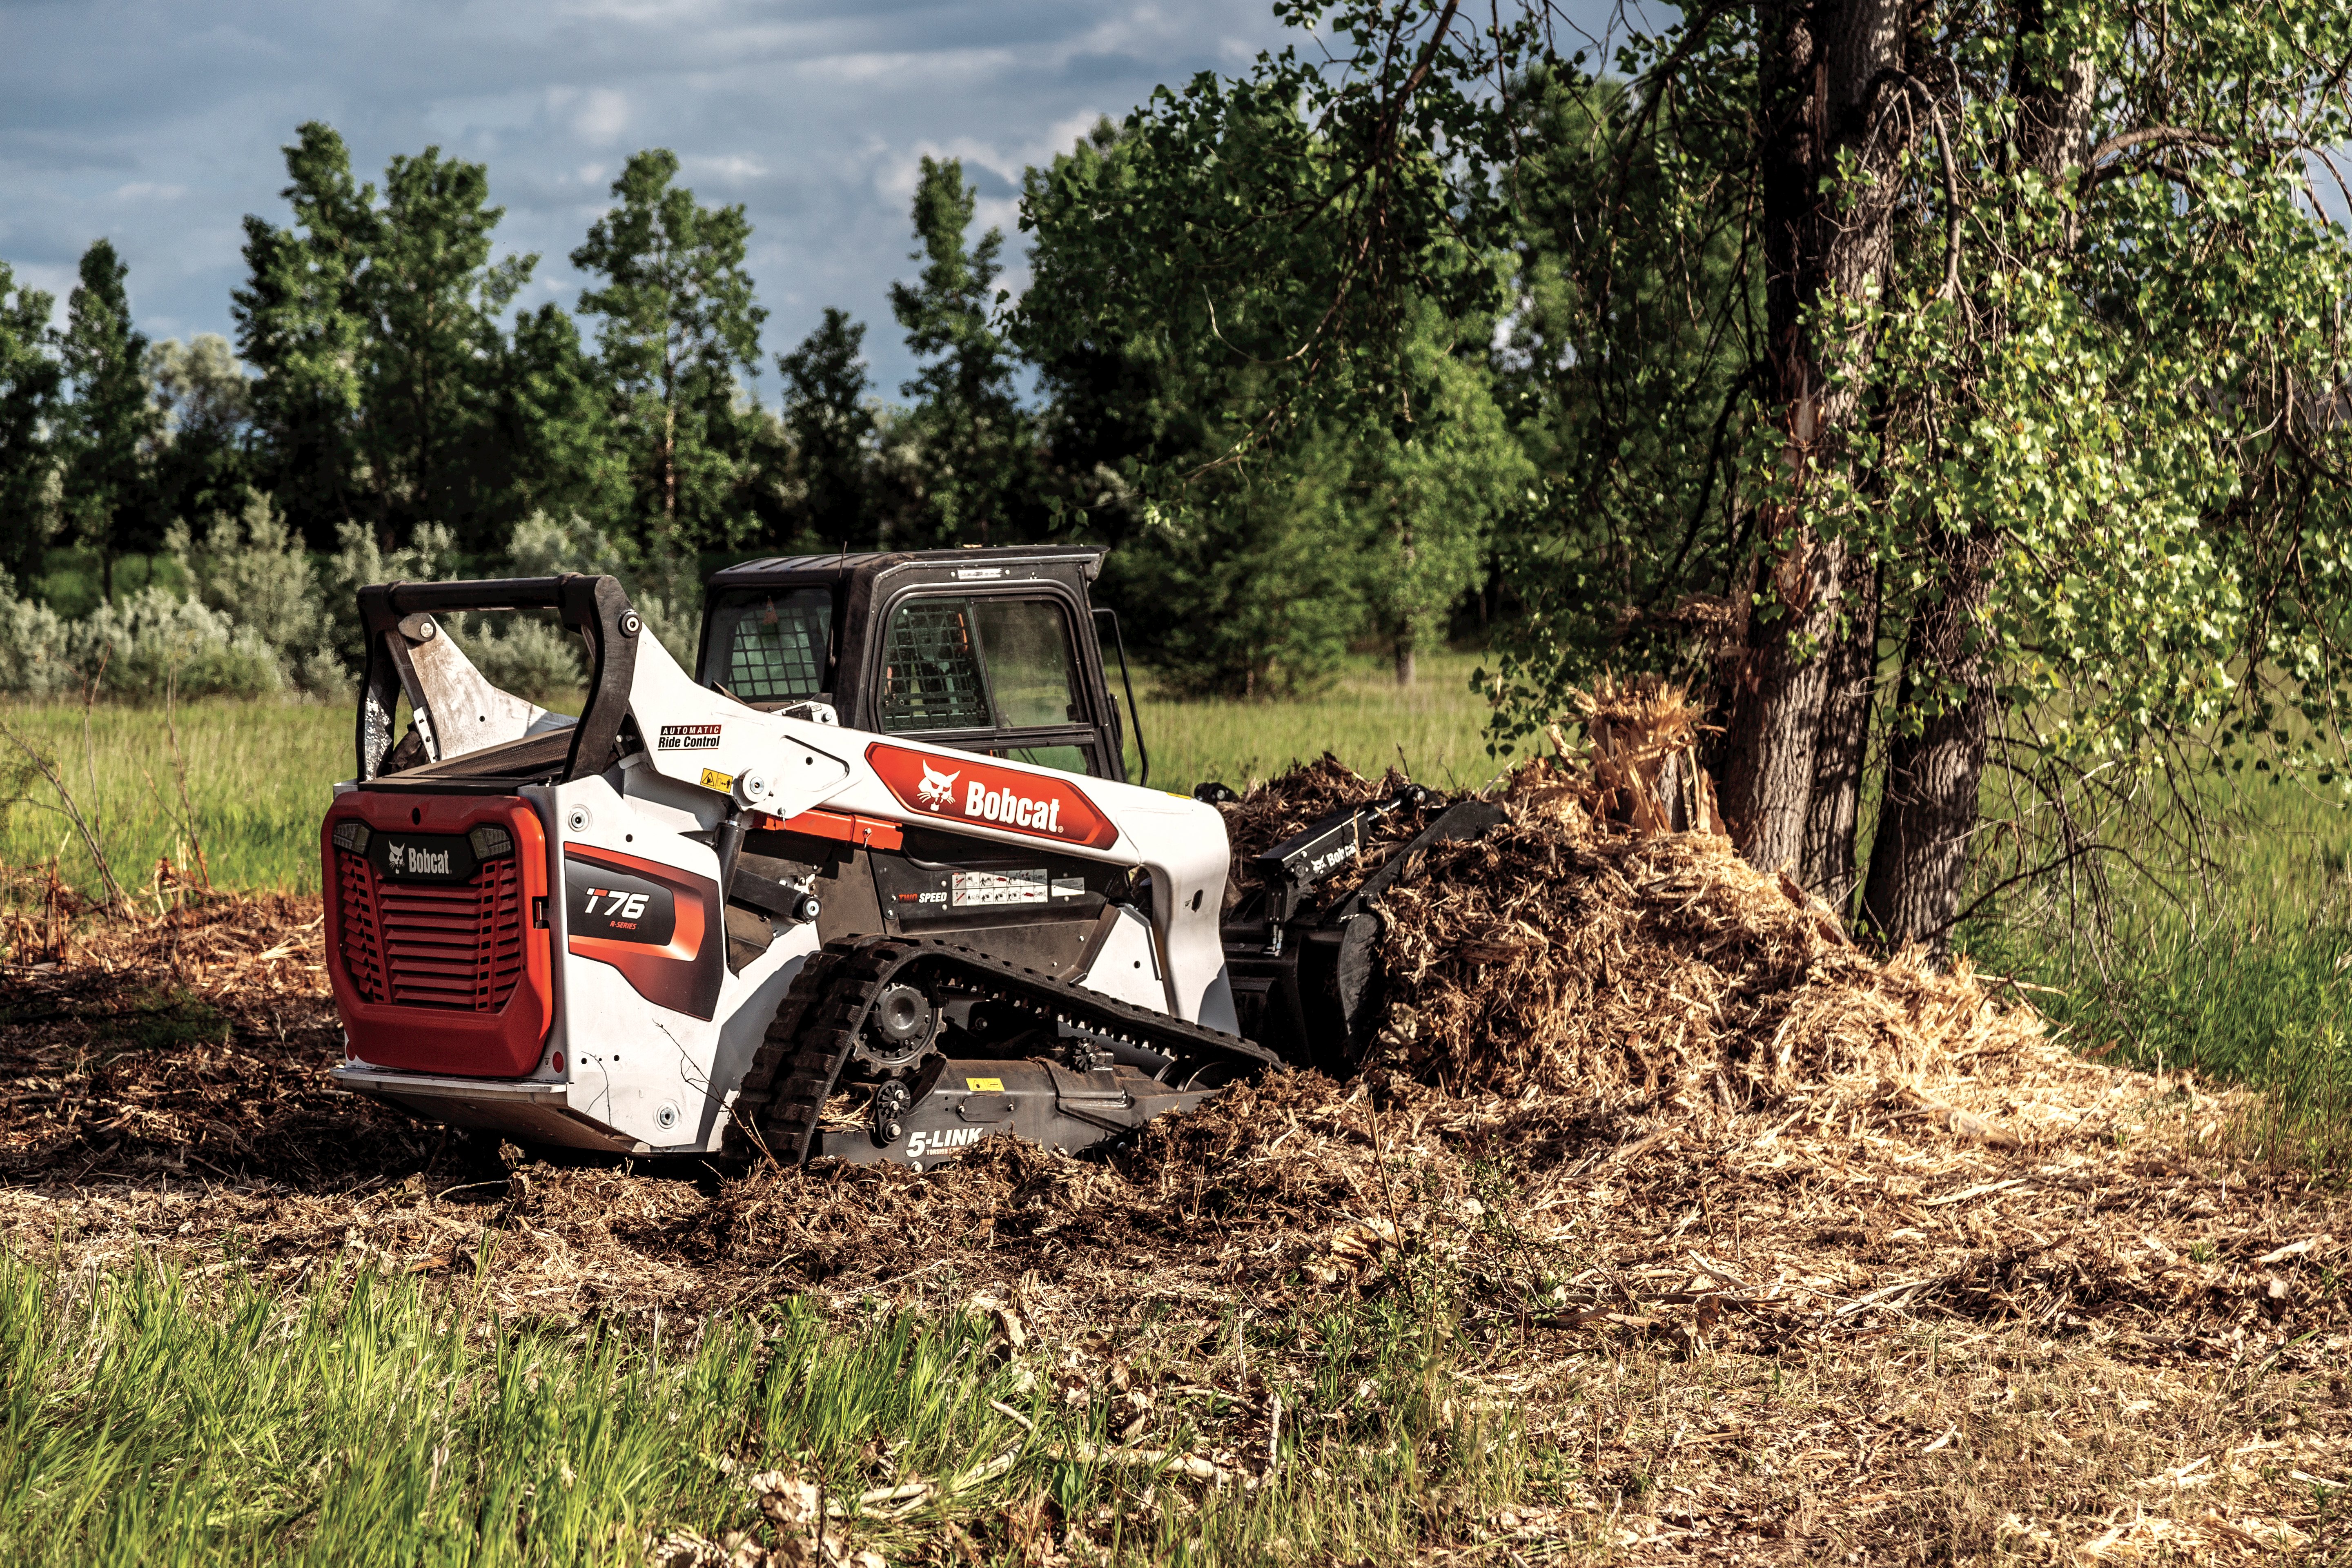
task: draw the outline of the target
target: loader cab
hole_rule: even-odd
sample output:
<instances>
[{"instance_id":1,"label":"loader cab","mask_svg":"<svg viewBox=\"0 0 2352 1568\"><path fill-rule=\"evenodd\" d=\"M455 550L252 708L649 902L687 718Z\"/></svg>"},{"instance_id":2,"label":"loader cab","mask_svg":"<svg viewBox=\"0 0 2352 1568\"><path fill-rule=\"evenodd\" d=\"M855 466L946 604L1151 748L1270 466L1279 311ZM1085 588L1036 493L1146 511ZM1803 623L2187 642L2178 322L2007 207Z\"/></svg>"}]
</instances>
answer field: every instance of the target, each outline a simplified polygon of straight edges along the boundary
<instances>
[{"instance_id":1,"label":"loader cab","mask_svg":"<svg viewBox=\"0 0 2352 1568\"><path fill-rule=\"evenodd\" d=\"M1038 546L763 559L724 569L709 577L698 676L755 706L774 710L810 701L828 703L845 726L1124 783L1123 724L1107 676L1088 586L1100 571L1100 550Z\"/></svg>"}]
</instances>

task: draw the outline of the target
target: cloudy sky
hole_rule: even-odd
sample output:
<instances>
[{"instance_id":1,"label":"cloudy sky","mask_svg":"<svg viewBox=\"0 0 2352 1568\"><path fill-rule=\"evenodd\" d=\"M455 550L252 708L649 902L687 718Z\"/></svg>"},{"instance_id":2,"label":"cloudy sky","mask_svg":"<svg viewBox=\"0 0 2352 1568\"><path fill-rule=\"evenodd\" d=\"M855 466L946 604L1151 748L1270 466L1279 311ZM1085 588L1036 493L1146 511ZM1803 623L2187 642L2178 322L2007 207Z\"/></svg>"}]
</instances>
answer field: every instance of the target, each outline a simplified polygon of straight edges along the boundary
<instances>
[{"instance_id":1,"label":"cloudy sky","mask_svg":"<svg viewBox=\"0 0 2352 1568\"><path fill-rule=\"evenodd\" d=\"M1014 202L1022 169L1069 146L1099 115L1122 116L1160 83L1244 68L1259 50L1299 39L1275 24L1268 0L0 0L0 258L62 302L83 247L103 235L125 256L139 324L153 338L231 331L229 291L242 277L240 218L251 212L284 222L282 148L302 121L322 118L344 134L362 175L378 179L389 156L433 145L488 166L505 247L541 256L527 303L575 300L580 282L564 259L607 202L610 183L631 151L667 145L705 202L743 202L755 226L750 266L767 310L761 395L774 396L773 355L798 342L830 304L866 321L876 389L892 396L912 368L886 306L888 281L911 275L908 201L921 154L960 156L982 198L980 216L1013 238L1012 286L1022 283ZM1568 17L1607 16L1610 0L1568 0Z\"/></svg>"},{"instance_id":2,"label":"cloudy sky","mask_svg":"<svg viewBox=\"0 0 2352 1568\"><path fill-rule=\"evenodd\" d=\"M530 5L475 0L0 0L0 253L26 282L63 296L89 241L110 237L127 258L135 314L152 338L231 331L229 292L241 277L239 220L252 211L283 222L281 148L301 121L323 118L345 135L361 173L378 179L389 155L432 145L488 164L507 247L541 254L530 302L575 300L579 280L566 263L629 152L652 144L673 147L704 201L746 203L755 231L750 266L768 310L762 396L774 396L773 353L795 343L830 303L866 320L877 388L892 395L910 369L885 301L887 282L910 274L908 205L919 155L958 155L982 195L982 218L1013 230L1020 171L1068 144L1100 114L1123 115L1160 82L1240 68L1280 35L1266 0L563 0Z\"/></svg>"}]
</instances>

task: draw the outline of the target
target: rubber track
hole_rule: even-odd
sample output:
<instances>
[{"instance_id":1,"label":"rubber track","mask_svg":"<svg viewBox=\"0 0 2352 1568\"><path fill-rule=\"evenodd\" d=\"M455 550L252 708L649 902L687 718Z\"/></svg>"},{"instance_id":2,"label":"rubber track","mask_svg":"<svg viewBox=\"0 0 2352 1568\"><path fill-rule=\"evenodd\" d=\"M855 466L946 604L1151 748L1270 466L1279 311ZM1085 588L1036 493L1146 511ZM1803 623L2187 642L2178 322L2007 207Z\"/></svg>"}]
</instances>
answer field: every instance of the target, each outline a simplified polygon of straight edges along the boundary
<instances>
[{"instance_id":1,"label":"rubber track","mask_svg":"<svg viewBox=\"0 0 2352 1568\"><path fill-rule=\"evenodd\" d=\"M1130 1005L969 948L933 940L869 935L837 939L813 954L788 989L741 1082L730 1123L728 1148L741 1156L752 1153L743 1126L756 1120L759 1140L773 1158L786 1164L804 1163L814 1142L821 1112L850 1056L868 1011L895 973L915 962L951 969L956 985L991 999L1019 1002L1045 1017L1064 1020L1171 1058L1180 1066L1200 1066L1203 1058L1255 1071L1277 1061L1273 1053L1244 1038Z\"/></svg>"}]
</instances>

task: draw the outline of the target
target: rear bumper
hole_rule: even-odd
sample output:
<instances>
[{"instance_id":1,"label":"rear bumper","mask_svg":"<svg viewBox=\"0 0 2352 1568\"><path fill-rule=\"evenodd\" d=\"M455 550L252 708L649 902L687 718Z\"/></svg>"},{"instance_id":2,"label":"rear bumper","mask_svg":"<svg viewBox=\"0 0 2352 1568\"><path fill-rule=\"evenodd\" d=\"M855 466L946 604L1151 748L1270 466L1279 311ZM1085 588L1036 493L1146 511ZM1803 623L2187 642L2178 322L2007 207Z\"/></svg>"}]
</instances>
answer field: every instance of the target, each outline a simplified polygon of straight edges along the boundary
<instances>
[{"instance_id":1,"label":"rear bumper","mask_svg":"<svg viewBox=\"0 0 2352 1568\"><path fill-rule=\"evenodd\" d=\"M649 1147L570 1107L571 1086L565 1083L459 1078L383 1068L349 1061L331 1068L330 1078L336 1088L382 1101L432 1121L544 1144L626 1153L649 1153Z\"/></svg>"}]
</instances>

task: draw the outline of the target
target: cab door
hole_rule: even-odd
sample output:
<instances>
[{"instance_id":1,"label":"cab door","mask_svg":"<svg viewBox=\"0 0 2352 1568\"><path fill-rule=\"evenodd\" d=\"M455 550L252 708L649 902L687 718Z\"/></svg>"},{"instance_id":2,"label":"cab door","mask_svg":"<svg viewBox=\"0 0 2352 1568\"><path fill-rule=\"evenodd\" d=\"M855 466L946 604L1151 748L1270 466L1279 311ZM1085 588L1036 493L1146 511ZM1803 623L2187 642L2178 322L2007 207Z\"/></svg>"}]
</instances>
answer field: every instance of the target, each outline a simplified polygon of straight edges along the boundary
<instances>
[{"instance_id":1,"label":"cab door","mask_svg":"<svg viewBox=\"0 0 2352 1568\"><path fill-rule=\"evenodd\" d=\"M1096 712L1082 663L1072 606L1062 595L1028 589L989 593L911 591L894 599L887 611L876 685L877 726L881 731L1039 766L1118 780L1125 778L1115 724Z\"/></svg>"}]
</instances>

